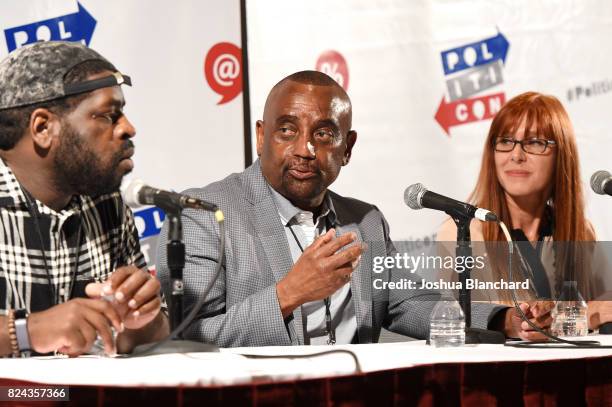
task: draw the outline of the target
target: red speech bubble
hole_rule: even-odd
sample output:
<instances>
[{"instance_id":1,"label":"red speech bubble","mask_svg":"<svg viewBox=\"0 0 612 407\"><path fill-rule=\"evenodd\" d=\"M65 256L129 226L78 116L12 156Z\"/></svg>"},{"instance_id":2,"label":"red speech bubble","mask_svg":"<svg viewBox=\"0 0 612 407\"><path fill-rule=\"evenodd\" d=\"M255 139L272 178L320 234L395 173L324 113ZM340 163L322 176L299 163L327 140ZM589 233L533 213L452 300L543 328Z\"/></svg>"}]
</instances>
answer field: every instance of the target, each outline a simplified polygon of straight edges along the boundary
<instances>
[{"instance_id":1,"label":"red speech bubble","mask_svg":"<svg viewBox=\"0 0 612 407\"><path fill-rule=\"evenodd\" d=\"M241 93L242 87L242 72L241 49L232 43L222 42L214 45L208 52L205 58L204 71L206 80L211 89L216 93L222 96L221 100L216 104L220 105L228 102L232 100Z\"/></svg>"},{"instance_id":2,"label":"red speech bubble","mask_svg":"<svg viewBox=\"0 0 612 407\"><path fill-rule=\"evenodd\" d=\"M349 78L348 66L344 57L338 52L333 50L329 50L322 53L317 60L316 65L316 70L325 73L333 79L344 88L345 92L348 90Z\"/></svg>"}]
</instances>

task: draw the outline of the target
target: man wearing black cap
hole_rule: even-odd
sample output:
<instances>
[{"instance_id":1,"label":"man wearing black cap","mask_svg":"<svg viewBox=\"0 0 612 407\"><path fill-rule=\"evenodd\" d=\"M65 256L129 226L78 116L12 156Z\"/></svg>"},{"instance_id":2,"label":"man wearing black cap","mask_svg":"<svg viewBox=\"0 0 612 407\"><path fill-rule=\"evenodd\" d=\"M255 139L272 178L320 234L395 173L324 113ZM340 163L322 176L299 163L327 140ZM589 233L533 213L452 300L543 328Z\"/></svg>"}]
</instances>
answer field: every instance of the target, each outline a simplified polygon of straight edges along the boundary
<instances>
[{"instance_id":1,"label":"man wearing black cap","mask_svg":"<svg viewBox=\"0 0 612 407\"><path fill-rule=\"evenodd\" d=\"M73 356L88 352L98 337L102 339L106 353L129 352L135 345L160 339L169 332L167 320L160 308L159 284L145 269L132 213L122 200L117 190L124 175L132 170L134 128L122 111L125 101L120 85L132 82L98 53L78 43L49 41L33 44L14 51L0 63L0 356L57 351Z\"/></svg>"}]
</instances>

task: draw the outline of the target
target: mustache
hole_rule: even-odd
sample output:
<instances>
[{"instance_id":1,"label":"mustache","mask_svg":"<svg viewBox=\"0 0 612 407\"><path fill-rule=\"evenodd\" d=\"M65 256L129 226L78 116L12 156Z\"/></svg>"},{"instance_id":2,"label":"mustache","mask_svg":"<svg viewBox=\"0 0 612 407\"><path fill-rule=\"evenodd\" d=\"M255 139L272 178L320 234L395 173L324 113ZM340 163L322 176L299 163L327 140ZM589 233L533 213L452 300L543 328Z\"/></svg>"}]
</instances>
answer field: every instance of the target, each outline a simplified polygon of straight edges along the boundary
<instances>
[{"instance_id":1,"label":"mustache","mask_svg":"<svg viewBox=\"0 0 612 407\"><path fill-rule=\"evenodd\" d=\"M295 160L288 163L286 167L287 170L295 170L303 172L312 172L319 173L320 169L317 163L313 160Z\"/></svg>"},{"instance_id":2,"label":"mustache","mask_svg":"<svg viewBox=\"0 0 612 407\"><path fill-rule=\"evenodd\" d=\"M132 140L130 139L126 139L128 140L125 140L122 147L122 151L124 151L124 152L130 149L135 149L135 146Z\"/></svg>"},{"instance_id":3,"label":"mustache","mask_svg":"<svg viewBox=\"0 0 612 407\"><path fill-rule=\"evenodd\" d=\"M133 155L135 151L135 146L132 140L128 139L122 143L121 147L113 157L113 162L115 166L117 165L124 159L128 156Z\"/></svg>"},{"instance_id":4,"label":"mustache","mask_svg":"<svg viewBox=\"0 0 612 407\"><path fill-rule=\"evenodd\" d=\"M129 139L124 141L119 152L123 155L125 156L126 154L131 152L133 154L135 151L135 146L132 140Z\"/></svg>"}]
</instances>

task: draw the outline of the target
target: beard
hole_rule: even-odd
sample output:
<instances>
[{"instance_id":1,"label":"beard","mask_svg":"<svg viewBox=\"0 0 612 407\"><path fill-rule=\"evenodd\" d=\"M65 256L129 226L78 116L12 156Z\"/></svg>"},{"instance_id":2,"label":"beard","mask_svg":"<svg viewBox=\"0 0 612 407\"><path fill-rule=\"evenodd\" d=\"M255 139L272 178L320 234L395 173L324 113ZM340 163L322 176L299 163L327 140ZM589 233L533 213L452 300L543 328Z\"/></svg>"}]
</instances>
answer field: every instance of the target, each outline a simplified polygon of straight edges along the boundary
<instances>
[{"instance_id":1,"label":"beard","mask_svg":"<svg viewBox=\"0 0 612 407\"><path fill-rule=\"evenodd\" d=\"M103 162L99 156L88 146L83 137L72 126L65 122L60 139L60 143L53 159L54 164L55 178L54 182L57 189L69 193L75 193L94 197L118 190L122 179L127 173L119 169L119 164L126 155L126 150L134 147L133 142L127 139L121 149L116 152L107 163Z\"/></svg>"}]
</instances>

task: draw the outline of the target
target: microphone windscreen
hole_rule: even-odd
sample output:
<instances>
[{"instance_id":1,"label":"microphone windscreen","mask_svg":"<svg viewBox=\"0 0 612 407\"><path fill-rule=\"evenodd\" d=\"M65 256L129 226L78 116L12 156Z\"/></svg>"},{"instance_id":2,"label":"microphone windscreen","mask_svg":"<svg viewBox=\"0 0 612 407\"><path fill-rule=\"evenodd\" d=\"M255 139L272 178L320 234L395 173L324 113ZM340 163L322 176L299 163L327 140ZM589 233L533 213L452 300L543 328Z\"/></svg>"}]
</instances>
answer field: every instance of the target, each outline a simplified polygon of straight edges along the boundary
<instances>
[{"instance_id":1,"label":"microphone windscreen","mask_svg":"<svg viewBox=\"0 0 612 407\"><path fill-rule=\"evenodd\" d=\"M590 184L593 191L598 194L603 195L605 194L604 188L606 183L611 179L612 179L612 175L607 171L603 170L600 170L595 172L592 176L590 180Z\"/></svg>"},{"instance_id":2,"label":"microphone windscreen","mask_svg":"<svg viewBox=\"0 0 612 407\"><path fill-rule=\"evenodd\" d=\"M426 187L420 183L415 183L405 189L404 196L404 200L407 206L413 209L422 209L423 207L421 203L421 198L423 193L427 191Z\"/></svg>"},{"instance_id":3,"label":"microphone windscreen","mask_svg":"<svg viewBox=\"0 0 612 407\"><path fill-rule=\"evenodd\" d=\"M139 197L141 189L146 185L140 178L135 180L131 180L125 187L122 187L121 191L124 201L128 206L133 207L138 207L144 205L140 200Z\"/></svg>"}]
</instances>

